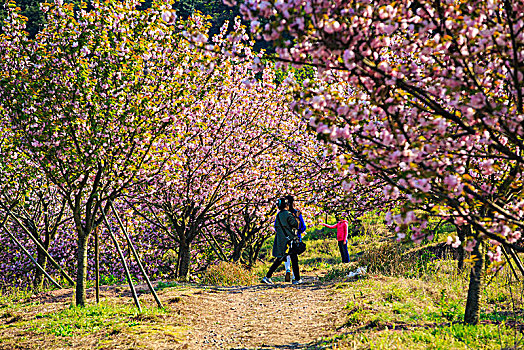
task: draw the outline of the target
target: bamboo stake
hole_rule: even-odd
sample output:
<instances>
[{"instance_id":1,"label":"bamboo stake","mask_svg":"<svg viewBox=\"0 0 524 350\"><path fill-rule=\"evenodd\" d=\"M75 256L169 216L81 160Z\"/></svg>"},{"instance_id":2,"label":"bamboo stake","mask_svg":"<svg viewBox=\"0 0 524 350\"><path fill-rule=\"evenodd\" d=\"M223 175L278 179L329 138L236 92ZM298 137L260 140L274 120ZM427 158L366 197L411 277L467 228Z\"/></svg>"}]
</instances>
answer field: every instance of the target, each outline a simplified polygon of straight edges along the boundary
<instances>
[{"instance_id":1,"label":"bamboo stake","mask_svg":"<svg viewBox=\"0 0 524 350\"><path fill-rule=\"evenodd\" d=\"M62 268L52 257L49 253L25 226L10 210L4 207L7 211L8 213L16 222L27 234L31 239L37 246L38 248L42 250L44 254L53 265L56 269L57 268L64 278L73 286L75 286L75 282L73 280Z\"/></svg>"},{"instance_id":2,"label":"bamboo stake","mask_svg":"<svg viewBox=\"0 0 524 350\"><path fill-rule=\"evenodd\" d=\"M514 251L512 248L508 247L508 251L523 276L524 276L524 268L518 256Z\"/></svg>"},{"instance_id":3,"label":"bamboo stake","mask_svg":"<svg viewBox=\"0 0 524 350\"><path fill-rule=\"evenodd\" d=\"M132 281L130 273L122 251L116 237L111 230L109 223L102 207L100 207L104 221L106 225L117 250L124 267L126 275L127 280L131 290L134 301L139 311L142 312L142 309Z\"/></svg>"},{"instance_id":4,"label":"bamboo stake","mask_svg":"<svg viewBox=\"0 0 524 350\"><path fill-rule=\"evenodd\" d=\"M2 226L2 227L6 233L7 233L29 258L42 273L54 284L57 288L62 289L61 285L56 282L33 257L21 243L5 226L5 220Z\"/></svg>"},{"instance_id":5,"label":"bamboo stake","mask_svg":"<svg viewBox=\"0 0 524 350\"><path fill-rule=\"evenodd\" d=\"M503 245L502 247L502 251L505 257L507 262L511 269L514 275L518 282L520 280L515 269L514 268L511 262L511 260L506 251L505 247Z\"/></svg>"},{"instance_id":6,"label":"bamboo stake","mask_svg":"<svg viewBox=\"0 0 524 350\"><path fill-rule=\"evenodd\" d=\"M121 229L124 234L130 248L136 260L140 270L145 279L148 286L159 308L164 308L154 288L151 283L149 278L142 264L139 256L122 222L119 216L114 207L113 203L111 203L111 208L113 213L117 219L118 222Z\"/></svg>"},{"instance_id":7,"label":"bamboo stake","mask_svg":"<svg viewBox=\"0 0 524 350\"><path fill-rule=\"evenodd\" d=\"M211 246L213 250L223 261L227 261L227 258L220 246L216 240L212 235L210 235L212 239L219 251L217 251L217 250L203 231L202 230L202 234L207 243Z\"/></svg>"},{"instance_id":8,"label":"bamboo stake","mask_svg":"<svg viewBox=\"0 0 524 350\"><path fill-rule=\"evenodd\" d=\"M181 261L180 246L179 246L177 254L177 262L175 272L175 278L179 278L179 270Z\"/></svg>"},{"instance_id":9,"label":"bamboo stake","mask_svg":"<svg viewBox=\"0 0 524 350\"><path fill-rule=\"evenodd\" d=\"M99 227L95 228L95 289L96 303L99 304L100 300L100 289L99 268L99 237L98 228Z\"/></svg>"}]
</instances>

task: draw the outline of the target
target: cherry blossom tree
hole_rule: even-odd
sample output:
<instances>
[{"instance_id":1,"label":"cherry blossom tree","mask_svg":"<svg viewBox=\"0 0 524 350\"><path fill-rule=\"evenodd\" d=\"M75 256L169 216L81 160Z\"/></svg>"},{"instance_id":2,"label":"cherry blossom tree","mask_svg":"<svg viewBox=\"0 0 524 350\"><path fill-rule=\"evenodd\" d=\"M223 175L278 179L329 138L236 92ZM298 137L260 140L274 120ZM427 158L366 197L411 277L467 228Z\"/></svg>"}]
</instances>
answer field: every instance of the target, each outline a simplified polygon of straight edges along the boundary
<instances>
[{"instance_id":1,"label":"cherry blossom tree","mask_svg":"<svg viewBox=\"0 0 524 350\"><path fill-rule=\"evenodd\" d=\"M0 162L0 181L1 185L0 198L0 211L2 215L0 233L3 249L3 261L9 262L14 266L15 276L25 275L22 280L31 279L35 289L41 289L44 281L42 271L34 266L27 258L7 232L8 231L16 237L30 251L36 249L36 262L45 269L47 264L47 258L46 254L64 217L64 203L54 196L55 189L46 181L45 177L34 163L16 148L14 141L16 136L4 121L1 130L0 152L3 156ZM34 241L39 242L37 247ZM34 276L30 275L34 270Z\"/></svg>"},{"instance_id":2,"label":"cherry blossom tree","mask_svg":"<svg viewBox=\"0 0 524 350\"><path fill-rule=\"evenodd\" d=\"M16 136L16 147L44 173L47 180L55 186L72 214L77 240L76 304L85 305L85 291L88 241L93 229L101 223L101 207L107 213L110 203L124 191L146 179L155 170L146 166L160 134L172 121L175 115L199 98L199 93L206 89L206 77L212 69L212 62L202 53L197 53L184 37L205 37L205 26L202 20L196 17L172 27L174 16L160 17L165 5L156 3L146 11L137 11L138 2L93 2L90 12L58 1L53 4L43 4L48 24L32 41L25 31L25 19L19 15L19 9L12 4L0 43L1 66L0 89L2 118L9 121Z\"/></svg>"},{"instance_id":3,"label":"cherry blossom tree","mask_svg":"<svg viewBox=\"0 0 524 350\"><path fill-rule=\"evenodd\" d=\"M14 227L16 231L20 231L23 235L31 235L33 239L37 240L43 248L36 245L37 263L45 269L47 265L47 257L43 250L48 251L60 228L63 228L71 218L66 212L65 202L56 192L56 188L51 184L45 182L46 178L42 178L35 182L24 198L22 203L10 209L6 216L13 215L15 223ZM35 269L35 273L33 285L36 290L40 290L43 288L44 276L41 270Z\"/></svg>"},{"instance_id":4,"label":"cherry blossom tree","mask_svg":"<svg viewBox=\"0 0 524 350\"><path fill-rule=\"evenodd\" d=\"M232 247L229 255L227 258L232 261L240 261L244 263L248 266L253 266L264 242L270 236L272 232L271 228L273 224L275 211L273 201L265 199L265 202L257 203L242 203L237 210L231 210L223 214L216 224L216 230L224 231L224 245Z\"/></svg>"},{"instance_id":5,"label":"cherry blossom tree","mask_svg":"<svg viewBox=\"0 0 524 350\"><path fill-rule=\"evenodd\" d=\"M388 217L401 226L421 222L413 237L417 241L426 234L424 228L427 217L415 217L413 209L419 206L432 215L451 220L458 226L471 225L471 232L462 244L478 258L473 269L465 319L467 323L478 323L478 304L482 256L486 253L496 269L503 247L522 252L518 244L523 226L522 162L523 76L522 68L523 18L524 1L472 1L464 2L416 1L386 2L354 1L350 2L310 0L304 1L272 1L254 0L245 2L241 7L246 18L250 19L252 28L277 45L280 61L316 65L324 78L320 84L307 84L298 94L297 111L311 120L311 125L319 132L332 134L332 141L348 152L348 171L359 175L361 184L373 184L377 181L388 181L387 196L394 198L399 191L405 193L408 201L399 217ZM491 242L488 252L480 253L480 241Z\"/></svg>"},{"instance_id":6,"label":"cherry blossom tree","mask_svg":"<svg viewBox=\"0 0 524 350\"><path fill-rule=\"evenodd\" d=\"M254 74L250 69L251 63L235 58L226 58L214 72L221 77L220 83L197 105L182 116L162 141L162 145L168 158L165 162L164 171L136 195L130 201L135 208L160 229L168 233L178 246L178 261L177 276L184 278L188 276L191 257L191 244L199 236L205 234L215 234L214 230L209 230L210 226L224 215L238 211L242 203L260 202L261 189L271 185L276 189L281 188L271 167L278 167L285 161L284 156L278 152L278 144L269 131L277 130L283 134L294 134L295 130L289 126L288 120L292 115L286 103L281 102L290 95L285 93L286 86L276 87L273 76L267 72L261 81L256 81Z\"/></svg>"},{"instance_id":7,"label":"cherry blossom tree","mask_svg":"<svg viewBox=\"0 0 524 350\"><path fill-rule=\"evenodd\" d=\"M261 130L274 146L268 149L263 162L254 163L254 169L250 169L250 175L253 180L233 189L234 205L229 207L215 219L211 226L217 236L216 240L223 243L225 251L229 252L228 260L244 262L248 266L252 266L255 262L265 241L274 234L274 223L276 211L276 200L284 195L293 194L299 200L310 193L306 183L296 168L297 164L304 165L303 153L298 152L292 147L293 143L307 140L310 133L303 134L306 125L288 111L287 125L294 125L298 133L282 133L280 129L271 129L265 128Z\"/></svg>"}]
</instances>

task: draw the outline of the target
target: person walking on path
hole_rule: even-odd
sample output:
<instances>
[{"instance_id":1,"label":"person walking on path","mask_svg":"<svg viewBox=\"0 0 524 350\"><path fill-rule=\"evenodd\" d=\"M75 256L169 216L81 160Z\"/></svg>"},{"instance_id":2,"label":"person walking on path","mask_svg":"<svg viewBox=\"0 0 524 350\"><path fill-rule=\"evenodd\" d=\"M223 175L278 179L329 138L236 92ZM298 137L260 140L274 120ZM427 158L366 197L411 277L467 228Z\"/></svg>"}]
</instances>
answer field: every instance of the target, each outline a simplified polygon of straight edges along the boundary
<instances>
[{"instance_id":1,"label":"person walking on path","mask_svg":"<svg viewBox=\"0 0 524 350\"><path fill-rule=\"evenodd\" d=\"M348 226L348 222L345 220L340 220L337 216L336 220L339 221L334 225L329 225L325 223L322 223L323 226L330 228L337 228L337 240L343 263L348 263L350 259L349 260L349 255L347 247Z\"/></svg>"},{"instance_id":2,"label":"person walking on path","mask_svg":"<svg viewBox=\"0 0 524 350\"><path fill-rule=\"evenodd\" d=\"M289 210L295 217L299 221L299 225L298 229L297 234L299 241L302 241L302 235L306 232L307 227L303 218L301 211L294 207L294 198L292 195L288 195L284 198L287 200L289 206ZM290 255L287 255L285 263L285 271L286 269L285 279L286 283L291 281L291 260Z\"/></svg>"},{"instance_id":3,"label":"person walking on path","mask_svg":"<svg viewBox=\"0 0 524 350\"><path fill-rule=\"evenodd\" d=\"M287 249L288 244L294 241L298 241L298 238L295 232L299 225L298 220L294 217L289 210L289 205L284 197L277 201L279 212L277 215L275 226L275 237L273 245L272 254L275 258L275 259L266 275L261 281L267 284L274 284L271 280L272 275L280 265L286 258L288 254ZM304 282L300 278L300 273L298 263L298 255L291 253L290 256L295 280L292 284L300 284Z\"/></svg>"}]
</instances>

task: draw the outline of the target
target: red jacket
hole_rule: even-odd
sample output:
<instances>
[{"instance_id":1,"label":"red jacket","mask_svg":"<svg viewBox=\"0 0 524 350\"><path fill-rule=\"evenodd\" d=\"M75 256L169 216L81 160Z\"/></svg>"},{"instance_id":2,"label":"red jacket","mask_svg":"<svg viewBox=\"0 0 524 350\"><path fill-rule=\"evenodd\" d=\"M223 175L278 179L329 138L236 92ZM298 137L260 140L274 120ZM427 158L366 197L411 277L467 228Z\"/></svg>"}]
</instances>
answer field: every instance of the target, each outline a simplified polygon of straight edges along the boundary
<instances>
[{"instance_id":1,"label":"red jacket","mask_svg":"<svg viewBox=\"0 0 524 350\"><path fill-rule=\"evenodd\" d=\"M342 220L337 223L338 224L332 225L330 225L322 223L323 226L330 228L337 228L337 240L339 241L343 241L343 242L347 241L348 229L348 223L346 220Z\"/></svg>"}]
</instances>

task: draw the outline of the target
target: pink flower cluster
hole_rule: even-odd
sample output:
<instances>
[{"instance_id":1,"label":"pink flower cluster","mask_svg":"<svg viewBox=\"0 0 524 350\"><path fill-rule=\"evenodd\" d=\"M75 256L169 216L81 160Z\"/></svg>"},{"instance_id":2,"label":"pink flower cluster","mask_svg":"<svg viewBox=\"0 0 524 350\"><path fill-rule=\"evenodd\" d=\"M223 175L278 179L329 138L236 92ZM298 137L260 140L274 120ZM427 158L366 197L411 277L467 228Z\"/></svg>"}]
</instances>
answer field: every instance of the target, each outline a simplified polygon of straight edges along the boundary
<instances>
[{"instance_id":1,"label":"pink flower cluster","mask_svg":"<svg viewBox=\"0 0 524 350\"><path fill-rule=\"evenodd\" d=\"M327 141L339 147L347 154L346 163L341 163L342 169L360 170L359 182L364 185L386 182L383 193L386 198L396 199L401 191L408 202L395 223L401 226L420 224L411 238L417 241L426 235L423 225L429 216L436 216L459 225L472 225L474 239L463 242L451 239L450 244L471 250L476 243L487 238L509 246L518 251L524 250L519 244L524 223L524 212L521 205L524 195L520 189L524 168L522 150L524 103L524 76L521 71L524 56L519 48L524 44L524 19L519 14L524 13L524 1L421 2L415 7L411 1L390 2L384 1L329 2L318 0L283 1L249 0L241 4L242 13L258 34L275 43L280 59L284 62L317 67L319 78L296 90L295 110L309 119L310 124L320 135L329 135ZM344 188L353 192L355 184L346 180ZM414 210L427 213L413 217Z\"/></svg>"}]
</instances>

